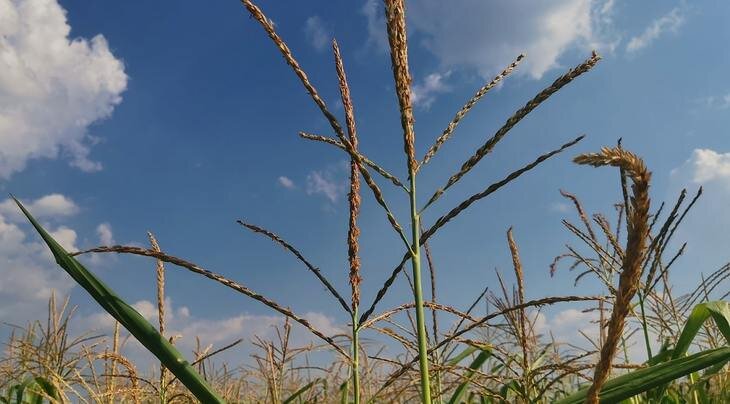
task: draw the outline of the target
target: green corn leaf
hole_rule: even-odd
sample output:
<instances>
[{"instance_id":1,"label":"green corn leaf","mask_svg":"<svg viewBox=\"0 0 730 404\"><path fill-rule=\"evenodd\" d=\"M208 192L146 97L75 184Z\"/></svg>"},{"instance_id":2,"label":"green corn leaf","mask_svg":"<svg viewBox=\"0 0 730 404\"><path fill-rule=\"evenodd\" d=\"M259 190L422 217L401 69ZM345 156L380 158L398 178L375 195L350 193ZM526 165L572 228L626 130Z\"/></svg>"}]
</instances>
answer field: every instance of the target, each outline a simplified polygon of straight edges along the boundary
<instances>
[{"instance_id":1,"label":"green corn leaf","mask_svg":"<svg viewBox=\"0 0 730 404\"><path fill-rule=\"evenodd\" d=\"M481 367L491 355L491 349L486 349L482 348L479 354L472 362L469 367L464 376L465 380L458 386L448 403L449 404L457 404L466 391L473 377L477 370L481 368Z\"/></svg>"},{"instance_id":2,"label":"green corn leaf","mask_svg":"<svg viewBox=\"0 0 730 404\"><path fill-rule=\"evenodd\" d=\"M521 388L519 384L516 380L512 380L509 382L504 384L500 389L500 396L506 401L509 396L511 391L518 393L520 392Z\"/></svg>"},{"instance_id":3,"label":"green corn leaf","mask_svg":"<svg viewBox=\"0 0 730 404\"><path fill-rule=\"evenodd\" d=\"M455 366L467 357L474 353L475 352L479 349L475 346L469 346L462 351L462 352L450 359L444 364L447 366Z\"/></svg>"},{"instance_id":4,"label":"green corn leaf","mask_svg":"<svg viewBox=\"0 0 730 404\"><path fill-rule=\"evenodd\" d=\"M634 371L609 380L603 387L599 395L601 404L615 403L665 384L699 370L730 360L730 347L723 347L697 353L686 357L675 359L650 367ZM557 404L580 404L584 402L589 388L586 387L561 400Z\"/></svg>"},{"instance_id":5,"label":"green corn leaf","mask_svg":"<svg viewBox=\"0 0 730 404\"><path fill-rule=\"evenodd\" d=\"M712 318L725 338L726 342L730 344L730 303L723 301L712 301L697 305L693 309L678 340L672 355L673 360L684 355L705 321Z\"/></svg>"},{"instance_id":6,"label":"green corn leaf","mask_svg":"<svg viewBox=\"0 0 730 404\"><path fill-rule=\"evenodd\" d=\"M51 382L46 379L42 377L35 377L35 384L37 384L47 396L56 400L60 401L61 399L59 394L55 386Z\"/></svg>"},{"instance_id":7,"label":"green corn leaf","mask_svg":"<svg viewBox=\"0 0 730 404\"><path fill-rule=\"evenodd\" d=\"M317 379L313 381L304 386L295 392L293 394L283 401L283 404L287 404L291 403L318 383L327 383L322 379Z\"/></svg>"},{"instance_id":8,"label":"green corn leaf","mask_svg":"<svg viewBox=\"0 0 730 404\"><path fill-rule=\"evenodd\" d=\"M349 390L349 377L345 382L341 384L339 389L340 391L340 404L348 404L349 400L348 396ZM370 402L368 403L372 402L372 398Z\"/></svg>"},{"instance_id":9,"label":"green corn leaf","mask_svg":"<svg viewBox=\"0 0 730 404\"><path fill-rule=\"evenodd\" d=\"M223 399L218 396L207 383L193 368L190 364L168 340L159 334L155 327L153 326L133 308L122 299L110 288L90 272L61 246L50 235L33 217L17 199L13 198L22 211L51 250L57 263L81 286L90 294L93 299L132 334L144 347L154 355L203 403L224 403Z\"/></svg>"},{"instance_id":10,"label":"green corn leaf","mask_svg":"<svg viewBox=\"0 0 730 404\"><path fill-rule=\"evenodd\" d=\"M727 343L730 344L730 303L723 301L711 301L696 305L689 316L673 350L666 351L671 354L671 359L677 359L683 357L687 352L692 342L705 322L710 319L714 321L718 328L725 338ZM654 395L655 399L661 397L669 385L666 384L659 387ZM715 364L721 367L724 363Z\"/></svg>"}]
</instances>

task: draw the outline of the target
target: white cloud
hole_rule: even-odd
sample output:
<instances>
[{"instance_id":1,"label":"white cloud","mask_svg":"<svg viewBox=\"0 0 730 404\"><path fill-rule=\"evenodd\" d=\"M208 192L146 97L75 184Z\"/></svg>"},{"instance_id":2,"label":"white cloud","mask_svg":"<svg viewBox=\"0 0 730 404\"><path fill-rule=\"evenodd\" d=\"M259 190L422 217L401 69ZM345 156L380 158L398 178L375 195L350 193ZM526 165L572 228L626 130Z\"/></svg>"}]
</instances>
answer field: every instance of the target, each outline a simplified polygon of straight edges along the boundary
<instances>
[{"instance_id":1,"label":"white cloud","mask_svg":"<svg viewBox=\"0 0 730 404\"><path fill-rule=\"evenodd\" d=\"M412 90L412 98L414 105L426 109L430 108L431 104L435 101L437 94L446 92L450 90L450 87L443 81L450 76L451 72L450 71L443 74L437 73L428 74L421 83L413 85Z\"/></svg>"},{"instance_id":2,"label":"white cloud","mask_svg":"<svg viewBox=\"0 0 730 404\"><path fill-rule=\"evenodd\" d=\"M111 225L105 222L98 225L96 229L97 234L101 245L111 245L115 244Z\"/></svg>"},{"instance_id":3,"label":"white cloud","mask_svg":"<svg viewBox=\"0 0 730 404\"><path fill-rule=\"evenodd\" d=\"M340 196L339 185L333 181L331 179L327 174L319 171L314 171L307 175L307 194L322 194L333 203L337 201L338 197Z\"/></svg>"},{"instance_id":4,"label":"white cloud","mask_svg":"<svg viewBox=\"0 0 730 404\"><path fill-rule=\"evenodd\" d=\"M702 104L709 108L722 110L730 108L730 93L724 95L718 96L709 96L699 100L698 101Z\"/></svg>"},{"instance_id":5,"label":"white cloud","mask_svg":"<svg viewBox=\"0 0 730 404\"><path fill-rule=\"evenodd\" d=\"M54 289L60 295L66 295L74 285L73 281L65 272L56 265L46 245L39 240L33 231L29 241L25 231L16 224L6 221L4 217L0 214L0 280L0 318L5 321L21 325L30 320L44 318L47 301ZM75 230L62 226L55 229L49 229L52 236L64 247L74 251L77 237Z\"/></svg>"},{"instance_id":6,"label":"white cloud","mask_svg":"<svg viewBox=\"0 0 730 404\"><path fill-rule=\"evenodd\" d=\"M296 188L296 186L293 180L285 176L279 176L277 180L278 184L287 189L292 189Z\"/></svg>"},{"instance_id":7,"label":"white cloud","mask_svg":"<svg viewBox=\"0 0 730 404\"><path fill-rule=\"evenodd\" d=\"M385 26L385 21L382 9L382 2L375 0L367 0L361 10L361 13L366 17L366 26L368 34L368 38L365 47L374 49L378 51L385 52L388 48L388 43Z\"/></svg>"},{"instance_id":8,"label":"white cloud","mask_svg":"<svg viewBox=\"0 0 730 404\"><path fill-rule=\"evenodd\" d=\"M127 78L121 61L113 56L103 35L97 35L89 40L81 38L70 40L69 35L71 28L67 22L65 12L56 0L0 0L0 84L0 152L0 178L7 178L24 168L29 160L41 158L56 158L61 154L69 157L71 165L85 171L96 171L102 165L89 159L90 147L97 141L86 131L91 124L110 115L121 99L120 95L126 88Z\"/></svg>"},{"instance_id":9,"label":"white cloud","mask_svg":"<svg viewBox=\"0 0 730 404\"><path fill-rule=\"evenodd\" d=\"M570 211L570 206L567 204L563 202L554 202L550 204L549 209L554 212L562 213L566 213Z\"/></svg>"},{"instance_id":10,"label":"white cloud","mask_svg":"<svg viewBox=\"0 0 730 404\"><path fill-rule=\"evenodd\" d=\"M61 226L54 230L50 230L49 233L62 247L68 251L79 251L76 245L77 235L75 231L65 226Z\"/></svg>"},{"instance_id":11,"label":"white cloud","mask_svg":"<svg viewBox=\"0 0 730 404\"><path fill-rule=\"evenodd\" d=\"M626 48L627 52L632 53L640 50L648 46L661 36L667 32L671 32L676 33L685 21L685 17L680 8L673 8L670 12L655 20L647 27L643 33L630 39Z\"/></svg>"},{"instance_id":12,"label":"white cloud","mask_svg":"<svg viewBox=\"0 0 730 404\"><path fill-rule=\"evenodd\" d=\"M526 0L487 2L480 0L465 0L455 7L450 3L439 0L410 1L408 5L411 46L423 46L439 60L443 70L454 68L463 68L475 70L485 78L489 78L502 69L522 52L528 56L519 71L539 79L547 70L560 66L559 59L569 49L578 49L587 53L594 48L603 51L611 51L618 43L612 32L613 1L589 0L564 0L537 2ZM369 36L368 46L387 50L382 5L373 0L366 3L362 11L366 18Z\"/></svg>"},{"instance_id":13,"label":"white cloud","mask_svg":"<svg viewBox=\"0 0 730 404\"><path fill-rule=\"evenodd\" d=\"M321 51L325 50L330 40L331 35L327 31L324 26L322 19L318 16L311 16L306 21L304 31L307 39L310 43L317 51Z\"/></svg>"},{"instance_id":14,"label":"white cloud","mask_svg":"<svg viewBox=\"0 0 730 404\"><path fill-rule=\"evenodd\" d=\"M69 198L61 194L48 194L33 201L22 201L24 205L36 219L55 218L69 216L76 214L80 208ZM18 221L25 219L17 205L12 199L9 198L0 203L0 214L4 216L8 220Z\"/></svg>"},{"instance_id":15,"label":"white cloud","mask_svg":"<svg viewBox=\"0 0 730 404\"><path fill-rule=\"evenodd\" d=\"M330 202L334 203L347 192L347 180L342 176L349 165L345 164L334 165L322 170L311 171L306 178L306 193L309 195L324 195Z\"/></svg>"},{"instance_id":16,"label":"white cloud","mask_svg":"<svg viewBox=\"0 0 730 404\"><path fill-rule=\"evenodd\" d=\"M685 162L683 166L672 171L672 175L676 176L681 175L689 178L695 184L705 184L713 182L718 182L730 189L730 153L719 153L710 149L695 149L689 159Z\"/></svg>"},{"instance_id":17,"label":"white cloud","mask_svg":"<svg viewBox=\"0 0 730 404\"><path fill-rule=\"evenodd\" d=\"M546 334L550 333L559 343L569 343L581 346L586 346L588 341L580 332L592 338L598 336L598 326L596 322L598 315L596 312L585 312L581 310L573 309L567 309L559 312L549 318L543 314L539 312L536 323L536 332Z\"/></svg>"},{"instance_id":18,"label":"white cloud","mask_svg":"<svg viewBox=\"0 0 730 404\"><path fill-rule=\"evenodd\" d=\"M199 338L202 346L212 345L214 350L240 338L244 338L244 343L238 347L239 351L222 355L223 360L228 359L230 363L239 365L241 361L240 348L251 349L250 341L256 336L265 339L277 340L275 327L283 327L285 320L281 315L256 315L244 313L226 317L212 318L208 316L197 316L192 314L190 308L186 306L176 307L169 297L166 301L165 319L167 331L166 336L180 336L175 345L187 356L196 347L196 337ZM100 311L79 319L77 327L87 331L92 329L110 334L115 321L109 314ZM301 315L318 330L329 336L345 333L345 328L339 325L329 316L316 312L308 312ZM142 316L153 324L158 324L158 310L156 304L148 300L139 300L132 305ZM307 330L292 322L291 346L299 346L319 341ZM143 350L138 343L134 342L127 348L133 348L136 352L126 352L138 360L143 359L139 357Z\"/></svg>"},{"instance_id":19,"label":"white cloud","mask_svg":"<svg viewBox=\"0 0 730 404\"><path fill-rule=\"evenodd\" d=\"M678 270L674 273L687 278L690 285L700 281L699 274L711 272L730 261L727 246L727 230L730 225L730 216L725 202L730 200L730 153L708 149L695 149L684 163L671 171L667 200L671 200L676 198L682 188L686 188L691 197L700 185L704 192L678 229L677 234L674 238L675 248L679 248L678 244L686 241L689 245L679 264L690 265L691 271Z\"/></svg>"}]
</instances>

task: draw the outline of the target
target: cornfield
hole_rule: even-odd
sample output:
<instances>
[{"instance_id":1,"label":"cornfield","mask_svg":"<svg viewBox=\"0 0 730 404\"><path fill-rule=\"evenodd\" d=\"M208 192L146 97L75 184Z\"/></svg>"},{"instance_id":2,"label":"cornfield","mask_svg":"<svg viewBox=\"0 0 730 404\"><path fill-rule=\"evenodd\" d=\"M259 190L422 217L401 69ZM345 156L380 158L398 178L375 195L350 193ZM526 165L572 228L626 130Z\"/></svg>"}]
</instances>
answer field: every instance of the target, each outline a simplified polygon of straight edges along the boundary
<instances>
[{"instance_id":1,"label":"cornfield","mask_svg":"<svg viewBox=\"0 0 730 404\"><path fill-rule=\"evenodd\" d=\"M686 249L672 250L673 236L702 193L701 187L689 201L684 190L670 209L653 205L650 196L651 172L642 159L619 144L573 158L579 166L613 167L622 196L611 215L587 213L576 194L560 192L575 208L578 222L562 221L577 242L556 257L549 271L573 271L576 284L590 277L601 282L603 293L596 295L548 296L528 301L518 238L512 228L505 230L505 246L512 258L514 286L499 272L499 283L486 289L465 309L437 300L437 273L428 241L464 211L582 141L582 135L540 155L441 214L431 225L420 222L424 211L436 209L435 202L479 164L516 125L557 92L594 68L602 58L594 52L516 110L438 189L417 195L418 175L453 135L461 121L487 93L508 77L526 56L522 55L473 95L456 114L422 157L417 157L404 0L385 0L386 24L396 96L398 101L407 178L400 178L359 150L356 117L344 62L337 41L331 43L345 123L330 109L270 19L251 0L241 0L244 7L266 33L329 124L331 136L301 131L300 138L329 146L349 159L348 233L349 296L333 283L291 243L269 229L239 220L242 229L261 235L294 256L326 289L335 306L349 318L348 333L329 336L294 310L236 281L162 250L155 236L149 232L150 247L107 245L83 251L65 251L18 200L17 204L54 255L56 262L117 322L113 335L71 335L74 310L66 299L61 305L54 295L49 302L48 319L14 329L5 344L0 369L0 401L5 403L86 402L322 403L420 402L425 403L730 403L730 306L722 283L730 274L728 265L705 277L694 289L676 292L670 281L670 271ZM190 360L179 351L165 327L165 274L169 265L192 272L257 301L287 319L273 340L236 341L216 349L199 347ZM159 324L152 324L75 258L81 254L114 254L138 255L154 260ZM373 197L403 248L403 257L390 273L379 273L383 280L380 290L361 290L362 270L358 222L362 198ZM543 306L577 304L596 315L596 335L584 335L593 348L585 349L567 345L539 332L536 315ZM122 327L160 361L159 372L139 371L134 363L122 354ZM380 303L398 277L406 277L413 295L410 303L384 310ZM255 350L250 366L222 363L215 356L241 343L251 343ZM398 355L383 356L382 348L361 342L361 332L368 330L400 349ZM303 327L320 343L295 347L290 340L292 327ZM394 210L381 189L390 185L407 197L408 207ZM325 351L332 360L325 366L309 365L310 354ZM639 340L647 356L639 358L627 352L631 340ZM483 317L475 314L485 303L489 309ZM407 219L395 217L398 211L408 211Z\"/></svg>"}]
</instances>

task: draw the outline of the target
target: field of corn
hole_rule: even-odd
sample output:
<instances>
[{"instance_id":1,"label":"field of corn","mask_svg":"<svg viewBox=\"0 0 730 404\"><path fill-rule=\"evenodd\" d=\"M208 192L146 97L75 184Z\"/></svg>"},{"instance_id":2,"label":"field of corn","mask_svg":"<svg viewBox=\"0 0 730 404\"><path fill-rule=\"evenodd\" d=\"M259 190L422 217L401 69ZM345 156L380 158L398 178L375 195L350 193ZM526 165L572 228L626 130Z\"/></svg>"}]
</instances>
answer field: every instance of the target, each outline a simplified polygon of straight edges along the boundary
<instances>
[{"instance_id":1,"label":"field of corn","mask_svg":"<svg viewBox=\"0 0 730 404\"><path fill-rule=\"evenodd\" d=\"M489 154L517 123L566 85L592 70L602 58L594 52L524 104L436 190L416 189L418 173L453 135L462 118L491 90L516 69L525 56L521 55L463 105L422 158L417 156L404 0L385 0L386 28L400 117L406 178L399 178L359 151L355 111L338 42L332 41L333 62L339 84L344 120L333 113L262 9L249 0L242 0L242 4L271 40L331 127L332 135L299 132L301 137L345 154L349 160L349 224L347 236L350 295L340 292L342 285L332 284L294 245L268 229L239 220L241 226L284 248L326 289L335 307L347 314L349 333L329 336L292 309L241 284L161 249L154 235L148 232L149 247L109 245L82 251L66 251L17 199L17 204L53 254L58 265L116 321L113 335L75 334L70 330L74 321L72 301L50 298L47 318L14 328L4 345L0 361L0 403L86 402L93 403L201 402L206 403L565 403L730 403L730 304L725 280L730 276L730 264L718 269L696 285L674 288L669 277L680 260L686 245L674 250L673 236L702 193L702 189L681 192L676 201L658 203L650 199L651 171L640 157L618 143L573 158L576 170L597 167L615 171L615 186L623 196L610 214L585 212L578 196L561 190L562 195L574 208L575 221L562 220L575 242L557 253L549 271L572 271L576 282L592 277L604 286L601 295L548 296L528 301L517 234L505 228L504 247L512 256L513 274L498 275L499 283L488 287L467 307L454 307L438 299L437 275L428 241L442 228L471 206L580 142L582 136L534 158L530 163L482 189L443 214L433 223L421 223L421 214ZM165 327L165 273L173 268L186 270L253 299L287 319L273 340L234 341L225 347L198 347L191 357L179 351ZM158 324L151 324L75 258L80 255L107 253L144 256L156 267ZM382 273L382 288L361 295L361 270L358 217L362 198L374 198L403 247L403 258L390 273ZM593 348L586 349L559 342L537 330L537 312L550 305L575 306L596 314L596 335L584 335ZM159 371L142 370L121 352L126 331L159 360ZM413 293L411 303L390 309L378 305L398 277L405 277ZM254 351L249 365L221 362L218 355L239 344L252 344ZM380 188L388 186L406 193L409 216L397 218ZM299 346L290 341L292 327L304 327L318 343ZM362 331L379 334L383 344L362 343ZM641 345L643 357L629 353L629 344ZM384 355L384 346L397 347L398 355ZM326 356L326 362L312 360L311 355ZM487 315L476 315L486 305Z\"/></svg>"}]
</instances>

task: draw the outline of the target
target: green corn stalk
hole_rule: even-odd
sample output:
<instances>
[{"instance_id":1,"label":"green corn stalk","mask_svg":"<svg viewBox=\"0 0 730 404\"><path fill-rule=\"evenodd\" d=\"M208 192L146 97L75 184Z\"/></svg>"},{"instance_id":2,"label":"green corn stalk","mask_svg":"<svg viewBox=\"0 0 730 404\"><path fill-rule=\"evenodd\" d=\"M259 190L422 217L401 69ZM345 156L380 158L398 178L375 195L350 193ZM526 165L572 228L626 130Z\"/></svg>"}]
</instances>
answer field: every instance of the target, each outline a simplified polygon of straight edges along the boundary
<instances>
[{"instance_id":1,"label":"green corn stalk","mask_svg":"<svg viewBox=\"0 0 730 404\"><path fill-rule=\"evenodd\" d=\"M358 312L358 308L356 305L353 309L352 322L352 362L351 367L352 371L353 393L353 400L354 404L360 404L360 389L359 354L359 333Z\"/></svg>"},{"instance_id":2,"label":"green corn stalk","mask_svg":"<svg viewBox=\"0 0 730 404\"><path fill-rule=\"evenodd\" d=\"M350 379L348 378L341 384L339 388L340 392L340 404L348 404L349 400L348 401L349 381Z\"/></svg>"},{"instance_id":3,"label":"green corn stalk","mask_svg":"<svg viewBox=\"0 0 730 404\"><path fill-rule=\"evenodd\" d=\"M104 283L96 277L72 256L59 244L53 238L35 219L18 200L13 197L14 200L52 252L57 263L82 287L86 290L97 303L121 324L149 351L187 387L194 396L204 403L225 403L196 371L178 350L166 339L143 317Z\"/></svg>"},{"instance_id":4,"label":"green corn stalk","mask_svg":"<svg viewBox=\"0 0 730 404\"><path fill-rule=\"evenodd\" d=\"M423 298L421 275L420 242L420 216L418 212L416 197L416 174L413 168L410 173L410 187L409 191L410 195L411 221L412 238L411 243L411 260L412 268L417 331L420 375L421 381L422 404L431 404L431 391L428 361L428 340L426 332Z\"/></svg>"}]
</instances>

